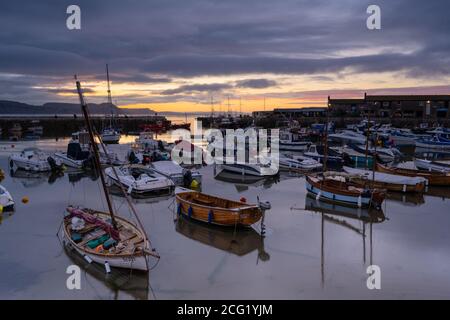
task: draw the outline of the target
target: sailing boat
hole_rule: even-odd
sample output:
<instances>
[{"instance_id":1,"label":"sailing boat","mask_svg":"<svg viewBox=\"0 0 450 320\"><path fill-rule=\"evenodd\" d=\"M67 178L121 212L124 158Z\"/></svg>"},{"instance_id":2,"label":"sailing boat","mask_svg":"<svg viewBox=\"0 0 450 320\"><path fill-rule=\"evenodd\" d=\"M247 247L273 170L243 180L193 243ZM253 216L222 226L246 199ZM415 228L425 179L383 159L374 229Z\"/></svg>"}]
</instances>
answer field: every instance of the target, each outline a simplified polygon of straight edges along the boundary
<instances>
[{"instance_id":1,"label":"sailing boat","mask_svg":"<svg viewBox=\"0 0 450 320\"><path fill-rule=\"evenodd\" d=\"M112 101L110 86L109 72L108 68L108 64L106 65L107 79L107 83L108 103L109 107L110 105L111 110L111 114L109 127L105 128L102 133L101 136L102 140L104 143L115 144L119 143L119 141L121 137L120 132L113 127L113 119L114 115L112 107L113 106Z\"/></svg>"},{"instance_id":2,"label":"sailing boat","mask_svg":"<svg viewBox=\"0 0 450 320\"><path fill-rule=\"evenodd\" d=\"M328 108L327 110L327 122L325 126L324 147L323 170L322 176L314 176L306 175L306 188L308 193L314 196L318 200L322 200L326 202L335 203L348 206L360 208L366 208L371 207L380 208L385 196L384 190L363 188L356 186L342 176L327 173L328 142L328 124L329 120L328 115Z\"/></svg>"},{"instance_id":3,"label":"sailing boat","mask_svg":"<svg viewBox=\"0 0 450 320\"><path fill-rule=\"evenodd\" d=\"M135 225L131 222L114 214L112 204L108 192L103 171L101 171L98 146L95 141L92 125L89 118L89 114L87 105L82 94L80 82L77 79L76 83L82 109L94 153L95 168L101 179L104 194L110 212L102 212L94 209L69 206L67 209L68 215L63 219L64 242L70 247L80 254L89 263L93 262L105 264L106 273L110 273L110 267L126 268L131 269L140 270L148 272L149 268L148 258L151 256L159 259L159 255L151 249L150 242L130 201L128 203L140 226ZM104 147L101 140L100 138L100 144Z\"/></svg>"}]
</instances>

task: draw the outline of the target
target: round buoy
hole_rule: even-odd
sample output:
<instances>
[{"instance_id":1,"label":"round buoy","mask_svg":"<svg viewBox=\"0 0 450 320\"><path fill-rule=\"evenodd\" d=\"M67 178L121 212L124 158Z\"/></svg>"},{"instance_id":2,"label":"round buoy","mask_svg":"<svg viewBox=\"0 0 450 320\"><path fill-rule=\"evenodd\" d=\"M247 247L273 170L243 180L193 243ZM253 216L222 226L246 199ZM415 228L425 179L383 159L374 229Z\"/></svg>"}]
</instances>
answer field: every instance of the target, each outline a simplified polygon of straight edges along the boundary
<instances>
[{"instance_id":1,"label":"round buoy","mask_svg":"<svg viewBox=\"0 0 450 320\"><path fill-rule=\"evenodd\" d=\"M240 200L240 202L242 202L246 203L247 199L245 197L241 197Z\"/></svg>"},{"instance_id":2,"label":"round buoy","mask_svg":"<svg viewBox=\"0 0 450 320\"><path fill-rule=\"evenodd\" d=\"M25 196L22 198L22 203L26 204L27 203L29 202L29 198Z\"/></svg>"},{"instance_id":3,"label":"round buoy","mask_svg":"<svg viewBox=\"0 0 450 320\"><path fill-rule=\"evenodd\" d=\"M192 180L190 187L194 189L198 187L199 185L198 181L194 179L195 180Z\"/></svg>"}]
</instances>

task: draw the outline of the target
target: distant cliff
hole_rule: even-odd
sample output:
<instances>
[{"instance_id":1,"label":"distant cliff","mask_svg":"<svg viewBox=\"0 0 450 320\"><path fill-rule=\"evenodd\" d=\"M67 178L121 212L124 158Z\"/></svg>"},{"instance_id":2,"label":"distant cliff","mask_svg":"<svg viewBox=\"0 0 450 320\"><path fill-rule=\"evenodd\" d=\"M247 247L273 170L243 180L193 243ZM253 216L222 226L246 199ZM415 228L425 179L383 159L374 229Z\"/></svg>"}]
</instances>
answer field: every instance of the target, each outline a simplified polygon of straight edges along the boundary
<instances>
[{"instance_id":1,"label":"distant cliff","mask_svg":"<svg viewBox=\"0 0 450 320\"><path fill-rule=\"evenodd\" d=\"M41 105L33 105L12 101L0 100L0 114L4 115L13 114L81 114L81 109L79 104L65 103L52 102ZM143 109L119 108L114 105L112 106L114 114L126 114L130 115L137 114L151 115L155 113L152 109ZM109 104L105 103L99 104L89 104L89 109L91 114L111 114L111 108Z\"/></svg>"}]
</instances>

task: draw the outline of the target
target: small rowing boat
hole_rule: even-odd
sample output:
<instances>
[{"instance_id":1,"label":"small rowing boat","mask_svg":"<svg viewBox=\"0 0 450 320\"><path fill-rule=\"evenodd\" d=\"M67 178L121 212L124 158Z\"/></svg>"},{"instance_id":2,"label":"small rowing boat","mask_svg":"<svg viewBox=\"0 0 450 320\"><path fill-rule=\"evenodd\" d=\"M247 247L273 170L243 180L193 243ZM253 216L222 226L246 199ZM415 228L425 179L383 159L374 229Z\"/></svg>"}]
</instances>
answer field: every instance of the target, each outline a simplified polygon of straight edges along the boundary
<instances>
[{"instance_id":1,"label":"small rowing boat","mask_svg":"<svg viewBox=\"0 0 450 320\"><path fill-rule=\"evenodd\" d=\"M353 207L366 208L372 207L376 208L380 208L385 196L385 192L378 189L367 189L356 186L350 183L343 176L332 176L320 177L306 176L306 187L307 191L315 196L317 200L341 204Z\"/></svg>"},{"instance_id":2,"label":"small rowing boat","mask_svg":"<svg viewBox=\"0 0 450 320\"><path fill-rule=\"evenodd\" d=\"M346 173L350 174L350 181L362 186L371 186L372 188L385 189L389 191L408 192L424 192L427 181L424 177L408 177L402 176L379 172L373 172L368 170L352 168L343 166L343 168Z\"/></svg>"},{"instance_id":3,"label":"small rowing boat","mask_svg":"<svg viewBox=\"0 0 450 320\"><path fill-rule=\"evenodd\" d=\"M176 190L177 214L185 216L195 220L204 222L215 225L233 227L235 226L248 227L257 222L262 218L262 209L260 205L252 204L248 204L244 202L230 200L210 195L195 191L180 188Z\"/></svg>"},{"instance_id":4,"label":"small rowing boat","mask_svg":"<svg viewBox=\"0 0 450 320\"><path fill-rule=\"evenodd\" d=\"M450 173L438 172L433 172L422 170L410 169L394 167L390 167L377 163L376 168L377 171L396 175L414 177L422 177L428 180L428 185L435 186L450 186Z\"/></svg>"}]
</instances>

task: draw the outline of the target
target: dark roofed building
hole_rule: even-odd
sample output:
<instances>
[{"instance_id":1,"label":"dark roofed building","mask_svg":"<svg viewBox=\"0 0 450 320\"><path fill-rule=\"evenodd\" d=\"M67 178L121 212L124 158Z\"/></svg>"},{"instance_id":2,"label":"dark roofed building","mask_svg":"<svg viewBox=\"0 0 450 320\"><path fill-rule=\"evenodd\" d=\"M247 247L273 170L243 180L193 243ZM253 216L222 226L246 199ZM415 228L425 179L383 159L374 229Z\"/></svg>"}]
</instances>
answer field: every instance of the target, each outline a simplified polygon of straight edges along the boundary
<instances>
[{"instance_id":1,"label":"dark roofed building","mask_svg":"<svg viewBox=\"0 0 450 320\"><path fill-rule=\"evenodd\" d=\"M371 117L392 118L450 118L449 108L450 106L450 95L365 95L365 99L329 99L329 105L333 116L366 116L370 114Z\"/></svg>"}]
</instances>

